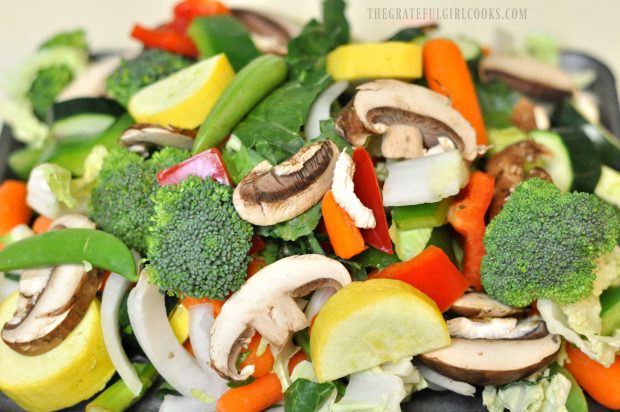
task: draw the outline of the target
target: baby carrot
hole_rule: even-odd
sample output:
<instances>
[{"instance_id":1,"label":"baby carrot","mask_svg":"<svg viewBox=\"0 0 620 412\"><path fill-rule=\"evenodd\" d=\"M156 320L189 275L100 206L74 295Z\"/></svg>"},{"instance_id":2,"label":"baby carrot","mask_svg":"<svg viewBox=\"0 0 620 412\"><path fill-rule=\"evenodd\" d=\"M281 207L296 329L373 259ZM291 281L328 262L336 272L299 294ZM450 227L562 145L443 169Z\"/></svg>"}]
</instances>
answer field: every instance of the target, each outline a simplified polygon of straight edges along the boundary
<instances>
[{"instance_id":1,"label":"baby carrot","mask_svg":"<svg viewBox=\"0 0 620 412\"><path fill-rule=\"evenodd\" d=\"M336 255L343 259L347 259L360 253L365 249L364 240L359 229L355 225L352 219L344 209L338 205L331 191L328 191L325 195L322 202L322 212L325 225L332 246Z\"/></svg>"},{"instance_id":2,"label":"baby carrot","mask_svg":"<svg viewBox=\"0 0 620 412\"><path fill-rule=\"evenodd\" d=\"M27 193L26 183L16 180L5 180L0 186L0 235L7 233L16 226L20 224L28 224L31 216L31 210L28 206L26 201Z\"/></svg>"},{"instance_id":3,"label":"baby carrot","mask_svg":"<svg viewBox=\"0 0 620 412\"><path fill-rule=\"evenodd\" d=\"M32 228L35 234L39 234L47 232L53 221L50 219L46 217L41 215L42 216L37 217L34 222Z\"/></svg>"},{"instance_id":4,"label":"baby carrot","mask_svg":"<svg viewBox=\"0 0 620 412\"><path fill-rule=\"evenodd\" d=\"M599 403L607 408L615 410L620 409L620 356L616 356L614 363L608 368L591 359L577 348L570 343L566 345L566 352L570 361L564 365L570 372L584 390Z\"/></svg>"},{"instance_id":5,"label":"baby carrot","mask_svg":"<svg viewBox=\"0 0 620 412\"><path fill-rule=\"evenodd\" d=\"M271 372L274 364L274 358L272 353L268 346L262 355L258 355L258 351L262 338L259 333L255 333L250 342L246 351L250 353L240 365L240 369L243 369L245 366L254 365L255 369L252 375L255 379L261 377Z\"/></svg>"},{"instance_id":6,"label":"baby carrot","mask_svg":"<svg viewBox=\"0 0 620 412\"><path fill-rule=\"evenodd\" d=\"M260 412L268 408L283 398L282 387L278 378L273 372L256 379L250 384L235 388L229 390L221 396L217 402L216 407L216 412Z\"/></svg>"},{"instance_id":7,"label":"baby carrot","mask_svg":"<svg viewBox=\"0 0 620 412\"><path fill-rule=\"evenodd\" d=\"M204 303L209 303L213 305L214 311L214 317L217 317L225 301L205 298L196 298L186 297L180 302L188 311L191 306Z\"/></svg>"},{"instance_id":8,"label":"baby carrot","mask_svg":"<svg viewBox=\"0 0 620 412\"><path fill-rule=\"evenodd\" d=\"M487 144L487 138L485 126L470 72L459 48L454 42L446 39L434 39L425 44L423 54L424 73L429 87L436 92L450 97L453 107L463 115L476 131L477 143L483 145Z\"/></svg>"}]
</instances>

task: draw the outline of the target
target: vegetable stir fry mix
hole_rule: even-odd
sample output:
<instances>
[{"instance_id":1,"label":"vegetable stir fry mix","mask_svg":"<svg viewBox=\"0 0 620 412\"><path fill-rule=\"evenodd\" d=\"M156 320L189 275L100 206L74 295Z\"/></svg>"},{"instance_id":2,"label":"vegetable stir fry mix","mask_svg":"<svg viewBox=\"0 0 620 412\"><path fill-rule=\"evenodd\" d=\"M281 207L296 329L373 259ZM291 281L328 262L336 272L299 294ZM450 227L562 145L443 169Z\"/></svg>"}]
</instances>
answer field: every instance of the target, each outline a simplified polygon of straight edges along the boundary
<instances>
[{"instance_id":1,"label":"vegetable stir fry mix","mask_svg":"<svg viewBox=\"0 0 620 412\"><path fill-rule=\"evenodd\" d=\"M352 40L344 0L324 0L322 17L299 28L256 11L232 8L213 0L183 0L174 7L172 19L154 28L136 23L130 34L144 49L133 57L92 57L84 30L60 33L41 43L8 100L0 104L0 115L23 146L9 155L14 178L0 183L0 391L26 411L61 410L85 401L87 411L123 411L140 402L151 387L161 399L161 411L259 412L267 409L294 412L400 411L403 403L416 404L420 391L449 391L477 399L490 411L587 411L586 394L608 409L620 409L620 144L596 119L597 108L571 77L557 66L558 46L552 38L528 36L527 47L496 51L467 38L441 38L435 26L408 28L371 44Z\"/></svg>"}]
</instances>

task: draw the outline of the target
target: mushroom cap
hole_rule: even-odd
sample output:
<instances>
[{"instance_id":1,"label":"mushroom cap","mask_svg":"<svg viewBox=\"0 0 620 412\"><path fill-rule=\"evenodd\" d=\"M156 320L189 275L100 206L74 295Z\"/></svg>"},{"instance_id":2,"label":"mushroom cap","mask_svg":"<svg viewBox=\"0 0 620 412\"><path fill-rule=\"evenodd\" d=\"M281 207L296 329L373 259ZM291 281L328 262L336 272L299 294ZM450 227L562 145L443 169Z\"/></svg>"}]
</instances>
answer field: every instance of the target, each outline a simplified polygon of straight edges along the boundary
<instances>
[{"instance_id":1,"label":"mushroom cap","mask_svg":"<svg viewBox=\"0 0 620 412\"><path fill-rule=\"evenodd\" d=\"M451 336L454 337L468 339L517 339L522 338L532 333L537 330L544 331L543 335L547 334L544 322L536 320L528 319L520 322L515 318L493 318L485 320L476 319L472 320L464 317L452 318L446 322Z\"/></svg>"},{"instance_id":2,"label":"mushroom cap","mask_svg":"<svg viewBox=\"0 0 620 412\"><path fill-rule=\"evenodd\" d=\"M191 151L194 141L193 131L185 130L171 126L166 127L154 124L140 123L131 126L125 130L119 139L119 143L133 151L140 152L145 152L150 146L163 147L174 147Z\"/></svg>"},{"instance_id":3,"label":"mushroom cap","mask_svg":"<svg viewBox=\"0 0 620 412\"><path fill-rule=\"evenodd\" d=\"M238 8L233 8L231 11L232 15L242 23L251 34L254 42L259 50L263 53L272 53L280 55L286 55L288 43L291 37L289 31L279 22L263 14L253 10Z\"/></svg>"},{"instance_id":4,"label":"mushroom cap","mask_svg":"<svg viewBox=\"0 0 620 412\"><path fill-rule=\"evenodd\" d=\"M527 95L544 100L560 100L571 96L573 92L573 85L570 76L562 70L527 56L499 55L490 55L481 60L479 68L480 77L483 81L500 80L512 88Z\"/></svg>"},{"instance_id":5,"label":"mushroom cap","mask_svg":"<svg viewBox=\"0 0 620 412\"><path fill-rule=\"evenodd\" d=\"M260 163L246 176L242 180L236 188L233 195L233 203L238 214L245 220L255 225L268 226L291 219L305 212L317 203L329 189L332 183L334 170L339 154L338 148L332 141L326 140L304 147L287 160L274 167L266 161Z\"/></svg>"},{"instance_id":6,"label":"mushroom cap","mask_svg":"<svg viewBox=\"0 0 620 412\"><path fill-rule=\"evenodd\" d=\"M236 364L237 358L244 345L248 343L256 330L276 349L281 349L289 339L292 333L303 329L309 325L309 321L296 303L295 298L305 296L317 289L327 287L338 289L351 283L350 275L344 266L339 262L321 255L311 254L284 258L264 268L251 277L245 284L226 301L214 323L211 333L210 350L212 366L224 378L236 381L243 381L253 373L252 367L246 367L239 373Z\"/></svg>"},{"instance_id":7,"label":"mushroom cap","mask_svg":"<svg viewBox=\"0 0 620 412\"><path fill-rule=\"evenodd\" d=\"M526 309L511 307L500 302L483 293L473 292L464 295L460 298L451 306L450 311L468 318L473 318L477 319L490 317L497 318L520 316L526 314Z\"/></svg>"},{"instance_id":8,"label":"mushroom cap","mask_svg":"<svg viewBox=\"0 0 620 412\"><path fill-rule=\"evenodd\" d=\"M561 340L559 336L550 334L546 333L542 337L536 330L520 339L491 340L483 339L471 339L453 338L450 346L420 356L421 361L443 375L455 380L477 385L501 385L519 380L543 368L552 362L559 352L561 345ZM536 338L529 340L527 336Z\"/></svg>"},{"instance_id":9,"label":"mushroom cap","mask_svg":"<svg viewBox=\"0 0 620 412\"><path fill-rule=\"evenodd\" d=\"M347 105L337 120L337 130L351 143L358 146L363 144L369 135L387 134L392 125L406 125L419 129L425 146L429 148L438 145L438 137L446 137L451 140L467 160L473 160L477 154L476 134L474 129L460 113L451 107L449 98L421 86L388 79L380 79L360 85L353 101Z\"/></svg>"}]
</instances>

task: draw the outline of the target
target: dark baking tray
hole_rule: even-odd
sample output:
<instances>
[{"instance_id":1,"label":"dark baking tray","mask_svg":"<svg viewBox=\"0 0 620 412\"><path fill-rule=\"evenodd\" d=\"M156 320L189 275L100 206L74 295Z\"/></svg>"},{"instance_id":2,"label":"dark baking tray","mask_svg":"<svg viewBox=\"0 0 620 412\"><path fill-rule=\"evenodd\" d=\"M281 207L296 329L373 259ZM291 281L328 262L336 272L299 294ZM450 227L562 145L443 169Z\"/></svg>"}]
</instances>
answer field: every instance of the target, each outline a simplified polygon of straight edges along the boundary
<instances>
[{"instance_id":1,"label":"dark baking tray","mask_svg":"<svg viewBox=\"0 0 620 412\"><path fill-rule=\"evenodd\" d=\"M586 70L591 70L596 73L596 79L587 89L596 95L600 104L601 122L616 136L620 136L620 110L615 80L613 74L609 68L599 60L587 54L576 51L568 50L561 54L561 64L564 69L570 72L578 72ZM473 398L460 396L450 392L435 392L428 389L419 393L414 394L412 401L402 406L403 411L410 412L445 412L449 411L470 412L483 412L487 409L483 407L479 389L477 396ZM9 129L5 127L2 131L0 139L0 181L12 176L7 164L8 156L10 152L20 146L12 137ZM130 411L154 412L158 410L160 402L152 389L140 403L134 406ZM22 411L0 392L0 412L17 412ZM609 411L589 398L590 411L595 412ZM84 403L65 410L71 412L84 411ZM0 371L0 373L10 373L10 371Z\"/></svg>"}]
</instances>

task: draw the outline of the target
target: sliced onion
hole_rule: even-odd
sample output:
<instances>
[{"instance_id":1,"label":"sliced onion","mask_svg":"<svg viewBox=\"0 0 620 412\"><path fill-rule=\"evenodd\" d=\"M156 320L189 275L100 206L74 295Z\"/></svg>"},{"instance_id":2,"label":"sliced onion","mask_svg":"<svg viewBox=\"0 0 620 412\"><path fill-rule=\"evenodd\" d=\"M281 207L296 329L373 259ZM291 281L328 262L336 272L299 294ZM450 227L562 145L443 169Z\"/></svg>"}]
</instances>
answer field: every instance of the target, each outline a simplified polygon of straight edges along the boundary
<instances>
[{"instance_id":1,"label":"sliced onion","mask_svg":"<svg viewBox=\"0 0 620 412\"><path fill-rule=\"evenodd\" d=\"M307 318L311 320L316 316L331 296L336 293L336 289L329 287L324 287L315 291L308 303L304 311Z\"/></svg>"},{"instance_id":2,"label":"sliced onion","mask_svg":"<svg viewBox=\"0 0 620 412\"><path fill-rule=\"evenodd\" d=\"M201 398L216 398L210 394L216 385L211 377L207 376L200 367L197 361L179 343L169 323L165 308L164 295L160 292L158 287L149 283L147 273L143 271L136 287L131 291L128 301L128 312L131 324L138 342L148 358L162 377L176 390L186 397Z\"/></svg>"},{"instance_id":3,"label":"sliced onion","mask_svg":"<svg viewBox=\"0 0 620 412\"><path fill-rule=\"evenodd\" d=\"M423 365L417 365L420 372L427 382L430 389L439 391L444 390L448 390L464 396L474 396L476 391L475 387L467 383L453 380Z\"/></svg>"},{"instance_id":4,"label":"sliced onion","mask_svg":"<svg viewBox=\"0 0 620 412\"><path fill-rule=\"evenodd\" d=\"M320 122L330 118L330 109L331 105L347 88L349 84L347 81L340 81L333 84L319 95L311 107L305 126L305 135L308 140L314 139L320 136Z\"/></svg>"},{"instance_id":5,"label":"sliced onion","mask_svg":"<svg viewBox=\"0 0 620 412\"><path fill-rule=\"evenodd\" d=\"M210 412L215 411L215 403L206 403L194 398L182 396L166 395L160 407L159 412L177 412L181 411L186 412Z\"/></svg>"},{"instance_id":6,"label":"sliced onion","mask_svg":"<svg viewBox=\"0 0 620 412\"><path fill-rule=\"evenodd\" d=\"M214 322L214 309L212 304L204 303L191 306L189 312L189 335L193 350L199 365L206 376L212 381L209 394L216 400L228 390L227 381L220 376L211 366L210 351L210 332Z\"/></svg>"},{"instance_id":7,"label":"sliced onion","mask_svg":"<svg viewBox=\"0 0 620 412\"><path fill-rule=\"evenodd\" d=\"M120 306L125 293L129 289L130 283L127 279L113 272L107 280L102 296L101 309L101 321L104 341L107 351L114 366L121 378L133 394L137 396L140 394L143 385L135 369L131 363L123 348L119 330L119 322L118 315Z\"/></svg>"}]
</instances>

